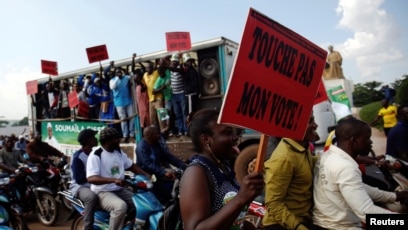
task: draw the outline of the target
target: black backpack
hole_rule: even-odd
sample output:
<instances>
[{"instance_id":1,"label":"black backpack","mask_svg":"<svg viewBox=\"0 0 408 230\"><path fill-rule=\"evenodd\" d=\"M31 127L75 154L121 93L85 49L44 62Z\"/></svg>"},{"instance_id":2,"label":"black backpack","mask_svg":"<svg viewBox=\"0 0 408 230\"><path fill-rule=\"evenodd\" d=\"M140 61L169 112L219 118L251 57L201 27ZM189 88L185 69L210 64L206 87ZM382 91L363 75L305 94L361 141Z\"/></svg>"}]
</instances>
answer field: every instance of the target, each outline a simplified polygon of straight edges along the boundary
<instances>
[{"instance_id":1,"label":"black backpack","mask_svg":"<svg viewBox=\"0 0 408 230\"><path fill-rule=\"evenodd\" d=\"M183 222L181 216L179 200L179 182L180 181L176 182L174 190L175 192L173 199L170 200L166 206L166 207L163 212L163 214L160 218L158 224L158 230L183 230ZM202 168L205 170L208 182L209 182L209 188L210 194L212 197L212 193L214 190L214 183L209 171L205 168ZM205 166L198 164L192 164L188 166L195 165L197 165L203 167ZM180 172L180 175L177 175L178 178L181 178L182 174Z\"/></svg>"}]
</instances>

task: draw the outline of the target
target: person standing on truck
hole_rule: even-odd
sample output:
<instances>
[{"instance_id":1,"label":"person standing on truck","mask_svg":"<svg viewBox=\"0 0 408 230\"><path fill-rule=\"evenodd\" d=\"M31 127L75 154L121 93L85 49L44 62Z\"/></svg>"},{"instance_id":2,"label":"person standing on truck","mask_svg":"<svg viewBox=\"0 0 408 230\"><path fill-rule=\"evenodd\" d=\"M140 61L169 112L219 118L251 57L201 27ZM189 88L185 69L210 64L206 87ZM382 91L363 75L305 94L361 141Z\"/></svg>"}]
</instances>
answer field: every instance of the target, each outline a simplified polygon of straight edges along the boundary
<instances>
[{"instance_id":1,"label":"person standing on truck","mask_svg":"<svg viewBox=\"0 0 408 230\"><path fill-rule=\"evenodd\" d=\"M149 99L147 93L147 89L145 84L143 80L143 73L141 69L136 69L133 74L134 74L135 90L139 116L140 124L141 128L144 128L151 124L150 120L149 111Z\"/></svg>"},{"instance_id":2,"label":"person standing on truck","mask_svg":"<svg viewBox=\"0 0 408 230\"><path fill-rule=\"evenodd\" d=\"M170 62L171 61L169 69L170 69L171 75L172 100L172 104L175 115L175 123L179 133L175 136L179 137L182 135L187 136L187 131L186 118L187 120L186 104L184 86L184 73L182 68L180 67L179 62L180 56L176 53L171 56Z\"/></svg>"},{"instance_id":3,"label":"person standing on truck","mask_svg":"<svg viewBox=\"0 0 408 230\"><path fill-rule=\"evenodd\" d=\"M185 74L184 81L184 87L186 99L187 108L188 114L195 112L198 105L198 98L199 88L198 90L199 75L197 71L194 66L195 64L195 60L188 53L184 53L183 56L183 61Z\"/></svg>"},{"instance_id":4,"label":"person standing on truck","mask_svg":"<svg viewBox=\"0 0 408 230\"><path fill-rule=\"evenodd\" d=\"M383 127L385 135L386 136L388 136L388 134L391 128L395 126L397 123L397 107L393 105L390 105L388 100L384 99L382 101L382 106L383 106L379 111L377 116L370 124L370 126L372 126L382 118L383 120Z\"/></svg>"},{"instance_id":5,"label":"person standing on truck","mask_svg":"<svg viewBox=\"0 0 408 230\"><path fill-rule=\"evenodd\" d=\"M102 82L100 78L98 77L94 77L96 78L93 78L86 91L88 96L87 98L89 109L89 115L88 115L90 119L99 119L100 110L101 106L102 88Z\"/></svg>"},{"instance_id":6,"label":"person standing on truck","mask_svg":"<svg viewBox=\"0 0 408 230\"><path fill-rule=\"evenodd\" d=\"M113 97L114 105L118 114L119 118L121 121L121 126L123 138L123 142L127 143L130 139L134 143L135 132L134 117L135 112L132 97L130 91L130 76L126 75L124 77L122 68L115 68L115 76L110 80L109 85L113 93Z\"/></svg>"},{"instance_id":7,"label":"person standing on truck","mask_svg":"<svg viewBox=\"0 0 408 230\"><path fill-rule=\"evenodd\" d=\"M150 122L157 127L160 127L156 109L157 110L159 108L163 108L163 97L162 93L157 93L155 94L153 93L154 85L159 76L158 72L154 67L154 63L150 62L149 62L146 68L146 72L144 73L143 80L146 86L149 100L149 108Z\"/></svg>"},{"instance_id":8,"label":"person standing on truck","mask_svg":"<svg viewBox=\"0 0 408 230\"><path fill-rule=\"evenodd\" d=\"M46 116L50 116L47 118L55 118L57 117L57 113L56 108L58 104L58 97L59 93L57 89L54 88L54 84L52 80L50 80L45 86L45 90L44 95L48 104L46 108L47 110Z\"/></svg>"},{"instance_id":9,"label":"person standing on truck","mask_svg":"<svg viewBox=\"0 0 408 230\"><path fill-rule=\"evenodd\" d=\"M64 80L61 80L60 83L60 88L58 98L57 107L56 107L58 115L59 118L66 119L71 117L71 111L69 105L68 97L69 89L68 83Z\"/></svg>"},{"instance_id":10,"label":"person standing on truck","mask_svg":"<svg viewBox=\"0 0 408 230\"><path fill-rule=\"evenodd\" d=\"M169 114L171 113L172 107L172 89L170 85L171 80L170 79L170 75L165 66L159 66L158 69L159 77L156 81L153 88L153 94L162 93L164 100L164 108L156 109L159 111L163 113L163 115L159 115L158 117L160 126L160 131L163 135L167 135L170 125L170 118Z\"/></svg>"}]
</instances>

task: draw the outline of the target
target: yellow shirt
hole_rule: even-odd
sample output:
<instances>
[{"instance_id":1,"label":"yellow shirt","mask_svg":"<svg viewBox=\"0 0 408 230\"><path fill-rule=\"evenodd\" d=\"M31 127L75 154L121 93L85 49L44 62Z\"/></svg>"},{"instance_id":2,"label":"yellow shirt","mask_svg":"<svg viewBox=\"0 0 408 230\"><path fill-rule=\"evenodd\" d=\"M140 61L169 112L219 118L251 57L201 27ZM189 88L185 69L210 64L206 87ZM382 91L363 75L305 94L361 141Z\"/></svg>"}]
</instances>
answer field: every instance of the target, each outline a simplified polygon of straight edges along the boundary
<instances>
[{"instance_id":1,"label":"yellow shirt","mask_svg":"<svg viewBox=\"0 0 408 230\"><path fill-rule=\"evenodd\" d=\"M262 222L265 227L274 224L278 224L287 229L293 229L301 222L305 222L306 219L311 219L311 209L313 201L313 192L312 188L313 182L313 167L317 157L312 156L309 149L306 149L293 140L287 138L283 138L275 149L270 158L265 163L265 202L267 211Z\"/></svg>"},{"instance_id":2,"label":"yellow shirt","mask_svg":"<svg viewBox=\"0 0 408 230\"><path fill-rule=\"evenodd\" d=\"M378 116L380 116L383 118L384 124L384 128L390 128L394 127L397 123L397 109L395 106L391 105L390 105L386 108L381 108L378 113Z\"/></svg>"},{"instance_id":3,"label":"yellow shirt","mask_svg":"<svg viewBox=\"0 0 408 230\"><path fill-rule=\"evenodd\" d=\"M157 69L152 72L152 74L148 74L148 72L145 73L143 77L143 79L145 83L146 84L149 101L150 102L152 102L156 100L157 99L161 99L163 98L162 93L153 94L153 88L155 83L159 76Z\"/></svg>"}]
</instances>

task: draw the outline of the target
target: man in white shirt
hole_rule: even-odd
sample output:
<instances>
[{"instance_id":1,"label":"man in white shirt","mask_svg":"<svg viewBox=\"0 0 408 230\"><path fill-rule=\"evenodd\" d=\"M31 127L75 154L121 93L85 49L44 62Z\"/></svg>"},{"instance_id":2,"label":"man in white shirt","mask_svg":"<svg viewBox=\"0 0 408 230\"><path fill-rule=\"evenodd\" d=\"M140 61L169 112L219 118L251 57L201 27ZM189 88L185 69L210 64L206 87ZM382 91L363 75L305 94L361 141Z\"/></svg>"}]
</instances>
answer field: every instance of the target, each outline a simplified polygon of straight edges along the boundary
<instances>
[{"instance_id":1,"label":"man in white shirt","mask_svg":"<svg viewBox=\"0 0 408 230\"><path fill-rule=\"evenodd\" d=\"M47 124L47 131L48 135L47 136L43 141L47 143L56 149L60 151L61 151L61 147L60 144L53 134L53 130L52 125L49 121Z\"/></svg>"},{"instance_id":2,"label":"man in white shirt","mask_svg":"<svg viewBox=\"0 0 408 230\"><path fill-rule=\"evenodd\" d=\"M133 193L129 190L123 187L125 182L125 170L131 171L137 174L142 174L148 176L150 179L150 175L143 171L140 167L133 163L131 159L121 150L119 145L120 141L120 134L115 128L107 127L100 132L100 141L101 147L98 148L89 155L87 162L87 168L86 173L88 182L92 184L90 189L98 195L102 209L110 211L109 230L122 229L126 214L135 220L136 208L133 202L132 197Z\"/></svg>"},{"instance_id":3,"label":"man in white shirt","mask_svg":"<svg viewBox=\"0 0 408 230\"><path fill-rule=\"evenodd\" d=\"M370 139L371 135L371 129L369 125L362 121L350 117L339 122L336 128L335 133L337 141L337 145L331 145L327 151L323 153L315 165L314 172L314 199L313 222L318 226L329 229L361 229L366 219L366 214L391 214L392 212L375 205L373 202L388 203L399 201L404 204L408 203L408 192L387 192L367 185L362 182L362 176L356 161L357 155L367 156L371 148L372 142Z\"/></svg>"}]
</instances>

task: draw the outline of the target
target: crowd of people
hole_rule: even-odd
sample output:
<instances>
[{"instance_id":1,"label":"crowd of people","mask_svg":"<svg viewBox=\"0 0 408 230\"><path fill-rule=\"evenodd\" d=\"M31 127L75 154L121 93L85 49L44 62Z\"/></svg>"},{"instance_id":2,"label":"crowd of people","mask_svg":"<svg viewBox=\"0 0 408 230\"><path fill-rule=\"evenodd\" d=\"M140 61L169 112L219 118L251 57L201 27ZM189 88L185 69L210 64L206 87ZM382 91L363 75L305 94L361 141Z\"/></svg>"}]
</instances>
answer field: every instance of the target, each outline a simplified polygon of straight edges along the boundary
<instances>
[{"instance_id":1,"label":"crowd of people","mask_svg":"<svg viewBox=\"0 0 408 230\"><path fill-rule=\"evenodd\" d=\"M175 179L174 168L180 168L185 170L180 182L180 208L184 229L238 229L243 226L245 214L250 203L260 194L264 194L266 211L262 221L264 229L358 229L364 227L367 214L381 213L390 214L395 212L383 208L378 204L398 202L408 205L408 191L393 192L381 190L375 185L366 183L363 178L364 174L359 165L368 154L372 146L370 125L351 116L340 119L334 131L334 138L324 153L317 155L312 154L310 143L319 138L316 132L317 126L312 112L303 140L299 140L283 137L265 163L264 173L255 172L246 175L239 184L234 175L234 161L239 152L237 147L240 134L232 127L216 123L220 112L213 109L206 109L195 112L188 124L189 131L196 153L188 162L183 162L173 156L167 146L159 127L151 125L145 127L142 140L135 150L137 160L135 164L120 148L121 135L116 128L107 127L99 132L99 145L96 136L97 132L91 129L82 130L78 136L78 143L82 146L71 158L72 179L71 192L85 204L84 229L93 229L93 213L99 208L110 212L110 229L120 229L129 216L134 216L137 209L132 200L132 193L124 187L124 172L128 170L151 178L153 174L157 179L153 192L164 205L171 197L172 183ZM42 140L38 133L30 143L21 138L6 138L2 141L3 147L0 151L0 168L6 172L13 173L18 166L17 162L41 162L51 156L65 157L63 154ZM407 162L408 105L400 105L398 109L398 123L388 133L386 153ZM24 146L29 158L23 158Z\"/></svg>"},{"instance_id":2,"label":"crowd of people","mask_svg":"<svg viewBox=\"0 0 408 230\"><path fill-rule=\"evenodd\" d=\"M132 64L125 68L116 66L114 61L107 67L99 72L95 72L89 75L81 75L72 81L61 80L54 82L52 79L40 86L39 93L32 97L32 103L37 109L37 120L48 119L68 120L71 118L91 120L109 123L120 123L120 127L122 142L134 141L135 134L134 125L134 120L136 113L135 103L142 128L152 125L160 127L160 132L168 136L187 136L186 120L188 113L194 112L197 106L199 74L196 69L196 60L187 53L180 54L176 53L170 56L166 56L146 64L135 62L136 54L132 56ZM75 90L79 102L75 109L70 110L68 94Z\"/></svg>"},{"instance_id":3,"label":"crowd of people","mask_svg":"<svg viewBox=\"0 0 408 230\"><path fill-rule=\"evenodd\" d=\"M364 228L367 214L391 214L395 212L383 208L379 204L398 202L408 206L408 191L387 191L380 183L368 181L361 164L386 164L384 156L373 158L367 157L372 147L370 127L382 118L387 139L386 155L392 156L408 164L408 105L393 106L387 98L382 101L383 107L371 123L366 123L351 116L347 116L339 120L323 153L315 156L311 144L320 138L316 132L317 126L312 112L303 140L280 137L271 155L264 163L264 172L249 173L238 183L234 171L234 162L239 152L237 147L240 134L232 127L216 123L220 112L213 109L197 110L198 74L194 67L195 60L185 53L181 65L179 53L160 59L158 63L149 62L137 69L134 62L130 72L111 64L102 75L84 76L76 81L78 96L86 105L86 109L77 108L78 115L97 120L120 118L120 130L108 126L99 132L99 144L93 129L83 129L76 138L82 147L71 156L72 181L70 189L73 195L85 204L84 229L93 229L95 209L103 209L110 212L110 229L118 229L138 211L132 200L132 192L124 187L124 175L127 170L150 178L155 177L153 192L164 206L172 197L171 192L175 178L175 167L185 170L180 183L180 208L184 229L241 229L244 225L244 218L250 203L259 195L264 194L266 211L262 221L263 229L359 229ZM67 157L40 137L38 132L31 141L13 136L1 139L0 168L3 172L13 173L20 163L39 163L51 156ZM70 117L70 112L66 103L69 90L68 83L62 80L57 91L51 81L46 83L39 99L32 102L37 106L42 106L42 119ZM166 144L166 137L189 135L195 148L195 155L186 162L177 159L171 152ZM143 131L143 138L137 145L135 152L137 161L133 162L120 147L120 142L127 142L135 137L134 120L135 111L133 98L137 100L139 118ZM134 96L130 87L135 87Z\"/></svg>"}]
</instances>

